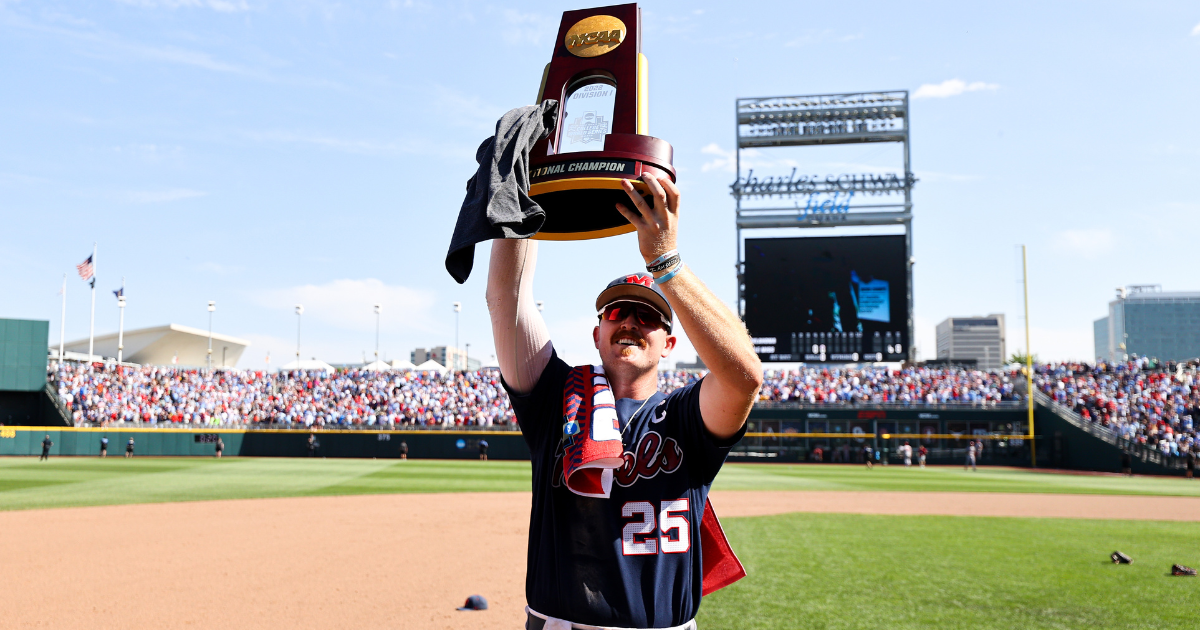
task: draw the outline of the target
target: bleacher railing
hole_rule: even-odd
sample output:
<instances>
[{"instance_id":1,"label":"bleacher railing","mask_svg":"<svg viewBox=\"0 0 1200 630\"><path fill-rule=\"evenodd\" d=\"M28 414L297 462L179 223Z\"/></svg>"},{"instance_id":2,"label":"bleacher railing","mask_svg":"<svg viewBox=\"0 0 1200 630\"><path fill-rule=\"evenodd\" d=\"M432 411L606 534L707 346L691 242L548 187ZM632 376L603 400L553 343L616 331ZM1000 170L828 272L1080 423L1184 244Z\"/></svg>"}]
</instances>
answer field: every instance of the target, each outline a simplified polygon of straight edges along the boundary
<instances>
[{"instance_id":1,"label":"bleacher railing","mask_svg":"<svg viewBox=\"0 0 1200 630\"><path fill-rule=\"evenodd\" d=\"M1184 457L1163 454L1157 447L1139 443L1124 437L1112 428L1091 420L1086 419L1069 407L1058 402L1042 391L1036 391L1035 396L1036 402L1045 407L1073 426L1118 448L1143 462L1162 466L1171 469L1182 469L1185 465Z\"/></svg>"}]
</instances>

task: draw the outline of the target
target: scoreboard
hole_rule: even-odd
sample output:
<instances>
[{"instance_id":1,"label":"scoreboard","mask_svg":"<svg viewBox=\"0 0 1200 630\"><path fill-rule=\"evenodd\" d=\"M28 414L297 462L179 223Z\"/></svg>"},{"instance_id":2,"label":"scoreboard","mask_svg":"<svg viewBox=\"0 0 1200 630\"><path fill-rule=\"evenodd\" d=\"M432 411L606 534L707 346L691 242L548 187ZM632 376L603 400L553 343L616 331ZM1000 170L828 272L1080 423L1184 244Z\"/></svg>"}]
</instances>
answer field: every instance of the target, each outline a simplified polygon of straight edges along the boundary
<instances>
[{"instance_id":1,"label":"scoreboard","mask_svg":"<svg viewBox=\"0 0 1200 630\"><path fill-rule=\"evenodd\" d=\"M745 321L760 359L765 362L816 362L837 363L906 360L908 349L908 285L906 244L904 235L745 239L744 276Z\"/></svg>"}]
</instances>

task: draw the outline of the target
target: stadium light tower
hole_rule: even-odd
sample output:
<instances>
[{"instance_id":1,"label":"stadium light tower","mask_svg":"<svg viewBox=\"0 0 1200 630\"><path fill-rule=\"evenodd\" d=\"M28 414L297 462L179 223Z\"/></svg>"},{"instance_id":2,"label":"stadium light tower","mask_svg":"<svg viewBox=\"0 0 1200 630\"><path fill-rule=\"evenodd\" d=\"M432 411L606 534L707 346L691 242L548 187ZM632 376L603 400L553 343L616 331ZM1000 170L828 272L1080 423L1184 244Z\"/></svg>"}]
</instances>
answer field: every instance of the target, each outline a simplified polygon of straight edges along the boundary
<instances>
[{"instance_id":1,"label":"stadium light tower","mask_svg":"<svg viewBox=\"0 0 1200 630\"><path fill-rule=\"evenodd\" d=\"M295 312L297 316L297 335L296 358L296 368L299 369L300 355L300 344L301 336L300 338L301 326L301 317L304 311L304 306L298 303L295 307Z\"/></svg>"},{"instance_id":2,"label":"stadium light tower","mask_svg":"<svg viewBox=\"0 0 1200 630\"><path fill-rule=\"evenodd\" d=\"M374 312L376 316L376 326L375 361L379 362L379 347L380 325L380 317L382 308L382 304L376 303L374 306Z\"/></svg>"},{"instance_id":3,"label":"stadium light tower","mask_svg":"<svg viewBox=\"0 0 1200 630\"><path fill-rule=\"evenodd\" d=\"M211 371L212 353L212 325L213 313L215 310L215 301L210 300L207 304L207 308L209 315L209 327L208 344L206 361L208 370Z\"/></svg>"},{"instance_id":4,"label":"stadium light tower","mask_svg":"<svg viewBox=\"0 0 1200 630\"><path fill-rule=\"evenodd\" d=\"M461 302L453 302L453 309L455 313L455 342L454 347L457 360L457 354L459 347L459 316L461 309ZM452 366L451 369L455 369ZM456 359L455 363L457 363Z\"/></svg>"}]
</instances>

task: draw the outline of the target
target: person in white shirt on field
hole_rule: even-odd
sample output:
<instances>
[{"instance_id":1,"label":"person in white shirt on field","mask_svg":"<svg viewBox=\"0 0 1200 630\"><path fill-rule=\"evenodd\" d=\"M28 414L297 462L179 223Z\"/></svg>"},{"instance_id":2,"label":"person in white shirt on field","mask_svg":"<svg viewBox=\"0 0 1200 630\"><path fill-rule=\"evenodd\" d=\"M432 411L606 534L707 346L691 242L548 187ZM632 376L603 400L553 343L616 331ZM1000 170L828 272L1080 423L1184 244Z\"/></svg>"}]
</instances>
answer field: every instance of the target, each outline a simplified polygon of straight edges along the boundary
<instances>
[{"instance_id":1,"label":"person in white shirt on field","mask_svg":"<svg viewBox=\"0 0 1200 630\"><path fill-rule=\"evenodd\" d=\"M905 468L911 467L912 459L912 448L908 441L905 441L903 445L900 447L900 451L903 458Z\"/></svg>"}]
</instances>

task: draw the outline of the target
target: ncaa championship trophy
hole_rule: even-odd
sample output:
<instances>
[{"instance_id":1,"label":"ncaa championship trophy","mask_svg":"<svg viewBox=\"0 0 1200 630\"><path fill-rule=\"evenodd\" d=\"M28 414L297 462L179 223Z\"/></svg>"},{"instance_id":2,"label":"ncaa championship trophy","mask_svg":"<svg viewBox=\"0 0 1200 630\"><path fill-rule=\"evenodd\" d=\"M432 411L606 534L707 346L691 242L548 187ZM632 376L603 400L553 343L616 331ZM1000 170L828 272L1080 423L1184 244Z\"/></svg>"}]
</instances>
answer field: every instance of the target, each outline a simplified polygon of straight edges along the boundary
<instances>
[{"instance_id":1,"label":"ncaa championship trophy","mask_svg":"<svg viewBox=\"0 0 1200 630\"><path fill-rule=\"evenodd\" d=\"M621 187L621 179L633 180L636 188L645 195L646 189L639 179L646 172L675 181L671 144L648 135L648 62L641 52L640 9L635 3L564 12L551 62L545 67L537 102L553 99L559 102L558 124L547 137L537 142L530 153L529 196L547 212L544 226L533 238L545 240L586 240L633 232L635 228L615 210L615 203L628 203L628 197Z\"/></svg>"}]
</instances>

